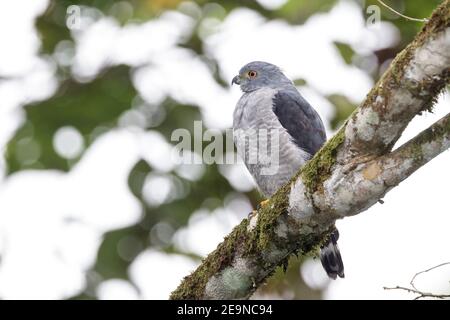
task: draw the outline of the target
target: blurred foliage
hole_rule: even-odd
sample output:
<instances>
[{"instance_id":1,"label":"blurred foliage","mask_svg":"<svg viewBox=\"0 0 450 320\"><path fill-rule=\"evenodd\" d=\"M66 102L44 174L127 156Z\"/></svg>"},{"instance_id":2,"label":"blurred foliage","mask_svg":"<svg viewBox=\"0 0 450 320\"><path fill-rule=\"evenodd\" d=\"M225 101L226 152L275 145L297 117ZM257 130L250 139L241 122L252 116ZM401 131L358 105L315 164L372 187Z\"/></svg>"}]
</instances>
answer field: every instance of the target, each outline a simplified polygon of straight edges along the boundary
<instances>
[{"instance_id":1,"label":"blurred foliage","mask_svg":"<svg viewBox=\"0 0 450 320\"><path fill-rule=\"evenodd\" d=\"M340 54L344 60L347 64L351 64L352 62L352 60L355 54L354 50L352 49L350 45L340 42L334 42L334 44L339 51Z\"/></svg>"},{"instance_id":2,"label":"blurred foliage","mask_svg":"<svg viewBox=\"0 0 450 320\"><path fill-rule=\"evenodd\" d=\"M349 99L342 95L338 95L334 94L327 97L328 100L334 105L335 109L335 114L330 124L332 129L334 130L338 129L351 114L357 106L349 101Z\"/></svg>"},{"instance_id":3,"label":"blurred foliage","mask_svg":"<svg viewBox=\"0 0 450 320\"><path fill-rule=\"evenodd\" d=\"M443 1L441 0L411 1L401 0L383 0L384 3L404 15L419 19L428 18L433 10ZM381 18L394 24L399 29L401 36L401 41L399 46L403 47L410 42L417 32L421 30L422 24L402 18L383 7L381 7ZM377 0L366 0L366 7L372 5L380 5Z\"/></svg>"},{"instance_id":4,"label":"blurred foliage","mask_svg":"<svg viewBox=\"0 0 450 320\"><path fill-rule=\"evenodd\" d=\"M8 165L8 174L20 170L34 168L58 169L67 171L70 167L68 161L60 157L55 151L53 145L53 138L56 131L61 127L70 126L75 128L83 135L86 146L90 144L95 138L99 128L105 131L117 126L117 119L125 110L129 109L133 98L136 96L136 92L129 79L129 68L125 66L118 66L107 71L91 82L83 84L71 79L65 81L61 84L57 93L51 98L45 101L25 106L26 122L16 133L7 146L6 158ZM25 158L17 155L32 142L38 145L40 150L40 157L34 163ZM74 164L73 160L70 164Z\"/></svg>"},{"instance_id":5,"label":"blurred foliage","mask_svg":"<svg viewBox=\"0 0 450 320\"><path fill-rule=\"evenodd\" d=\"M282 267L278 267L275 272L270 278L265 285L259 288L256 294L266 298L270 298L272 297L286 299L298 299L302 300L315 299L320 299L322 295L322 290L311 288L305 283L300 274L300 270L301 266L304 261L296 256L292 256L289 260L289 266L285 269Z\"/></svg>"},{"instance_id":6,"label":"blurred foliage","mask_svg":"<svg viewBox=\"0 0 450 320\"><path fill-rule=\"evenodd\" d=\"M311 15L316 14L320 12L325 12L331 9L335 5L337 1L335 0L309 1L311 0L291 0L286 2L286 4L276 11L277 16L281 17L287 21L291 23L298 24L305 22Z\"/></svg>"},{"instance_id":7,"label":"blurred foliage","mask_svg":"<svg viewBox=\"0 0 450 320\"><path fill-rule=\"evenodd\" d=\"M128 111L136 107L135 102L140 99L130 79L130 66L107 67L90 82L79 82L72 77L68 67L58 66L57 75L62 79L56 92L50 99L23 106L25 120L8 144L6 158L9 174L26 169L55 169L67 171L82 157L83 153L70 160L63 158L55 152L53 143L55 132L62 127L70 126L78 130L83 138L85 147L89 147L101 133L117 127L119 118ZM148 204L143 195L144 182L149 175L159 172L142 158L135 165L129 173L128 184L132 193L141 203L142 217L138 224L109 232L104 235L94 267L86 275L87 285L84 291L74 298L95 298L95 287L104 279L119 278L129 280L128 268L138 254L150 247L170 253L180 253L198 259L192 252L178 252L169 238L161 239L155 236L155 228L163 225L174 232L187 224L193 212L201 208L213 210L224 205L224 199L235 191L216 165L206 166L205 172L196 180L187 180L174 171L163 174L184 190L181 197L173 199L155 207ZM66 25L66 10L71 5L81 5L82 15L95 20L102 16L111 16L122 25L130 23L139 24L157 17L167 10L178 10L182 0L131 0L118 2L102 0L53 0L43 15L37 19L36 25L42 41L40 54L48 58L53 56L56 46L65 39L73 43L76 32L71 33ZM219 19L224 19L233 9L245 7L258 12L267 19L279 19L291 24L302 24L312 15L332 9L338 0L289 0L279 8L271 10L253 0L223 0L216 1L200 0L196 2L204 12L208 12ZM320 290L309 288L301 278L299 270L302 261L294 257L285 272L280 268L264 287L257 291L263 296L297 298L320 298ZM182 104L168 96L158 107L164 110L165 117L160 122L144 128L159 131L169 142L172 131L177 128L185 128L192 133L194 120L201 120L201 114L198 106ZM385 9L381 9L382 19L392 23L399 29L400 41L394 48L386 48L372 53L377 59L375 69L367 72L376 80L384 62L390 60L410 41L420 28L422 24L397 17ZM205 54L201 38L196 27L193 33L181 41L178 46L190 49L207 61L214 79L223 87L228 86L229 80L221 78L217 61ZM440 1L436 0L416 1L407 5L405 0L384 0L390 5L404 14L419 18L427 17ZM331 95L326 97L335 108L335 115L331 122L332 129L338 128L357 106L343 95ZM350 44L336 41L335 46L347 64L352 65L359 58ZM376 0L348 0L360 4L363 13L370 4L379 4ZM244 194L255 207L260 198L256 190ZM297 86L308 85L304 79L295 80ZM202 18L196 22L199 27Z\"/></svg>"},{"instance_id":8,"label":"blurred foliage","mask_svg":"<svg viewBox=\"0 0 450 320\"><path fill-rule=\"evenodd\" d=\"M379 61L379 65L382 65L386 61L395 57L396 53L403 49L407 44L411 42L414 37L420 30L423 24L412 21L402 18L383 7L382 8L377 0L365 0L366 8L371 5L378 5L381 9L381 19L393 23L398 29L401 36L400 41L395 48L388 48L384 49L380 52L374 52ZM413 1L399 0L384 0L383 2L404 15L420 19L429 17L431 13L442 1L440 0Z\"/></svg>"}]
</instances>

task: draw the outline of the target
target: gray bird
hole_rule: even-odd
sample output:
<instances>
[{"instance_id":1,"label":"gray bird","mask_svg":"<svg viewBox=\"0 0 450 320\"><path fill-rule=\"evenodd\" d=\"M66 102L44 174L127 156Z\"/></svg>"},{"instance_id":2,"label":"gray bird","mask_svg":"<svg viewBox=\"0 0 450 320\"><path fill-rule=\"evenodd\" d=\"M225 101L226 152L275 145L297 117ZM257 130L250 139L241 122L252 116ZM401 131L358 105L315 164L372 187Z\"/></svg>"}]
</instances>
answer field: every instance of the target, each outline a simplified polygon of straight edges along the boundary
<instances>
[{"instance_id":1,"label":"gray bird","mask_svg":"<svg viewBox=\"0 0 450 320\"><path fill-rule=\"evenodd\" d=\"M282 72L277 66L266 62L255 61L245 65L233 79L231 84L238 84L244 93L238 102L234 111L233 122L234 140L238 153L244 161L248 169L254 178L259 189L265 197L270 197L281 187L319 150L326 140L325 130L319 115L301 95L292 82ZM326 244L321 247L320 259L325 270L330 278L344 277L344 267L337 244L339 235L337 230L331 234Z\"/></svg>"}]
</instances>

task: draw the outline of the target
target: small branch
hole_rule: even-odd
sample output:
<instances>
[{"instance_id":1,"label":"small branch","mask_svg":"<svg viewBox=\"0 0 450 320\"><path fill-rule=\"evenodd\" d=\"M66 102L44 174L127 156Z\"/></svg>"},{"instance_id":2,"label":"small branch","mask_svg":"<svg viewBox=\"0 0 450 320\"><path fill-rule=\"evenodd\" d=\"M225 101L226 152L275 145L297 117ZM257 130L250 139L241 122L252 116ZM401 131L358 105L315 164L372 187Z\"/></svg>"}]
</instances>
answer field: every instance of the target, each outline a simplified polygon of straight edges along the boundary
<instances>
[{"instance_id":1,"label":"small branch","mask_svg":"<svg viewBox=\"0 0 450 320\"><path fill-rule=\"evenodd\" d=\"M396 14L408 20L419 22L428 22L428 19L425 18L421 19L411 17L404 15L401 13L397 11L383 2L384 1L378 0L379 3L386 8Z\"/></svg>"},{"instance_id":2,"label":"small branch","mask_svg":"<svg viewBox=\"0 0 450 320\"><path fill-rule=\"evenodd\" d=\"M449 113L412 139L394 151L383 156L376 160L378 164L383 171L383 175L385 178L384 182L391 186L395 186L408 177L418 169L443 152L450 148L450 113Z\"/></svg>"},{"instance_id":3,"label":"small branch","mask_svg":"<svg viewBox=\"0 0 450 320\"><path fill-rule=\"evenodd\" d=\"M384 290L402 290L412 293L419 295L413 299L416 300L423 298L428 297L430 297L440 299L450 298L450 294L439 294L429 293L414 289L400 286L395 286L397 287L383 287Z\"/></svg>"},{"instance_id":4,"label":"small branch","mask_svg":"<svg viewBox=\"0 0 450 320\"><path fill-rule=\"evenodd\" d=\"M383 287L384 290L400 290L407 291L407 292L416 294L419 295L415 297L414 300L416 300L427 297L435 298L440 299L450 298L450 294L438 294L426 292L424 292L416 288L415 283L416 277L420 275L441 267L446 265L450 265L450 262L446 262L430 268L426 270L418 272L414 275L410 282L411 288L404 287L400 286L392 287Z\"/></svg>"},{"instance_id":5,"label":"small branch","mask_svg":"<svg viewBox=\"0 0 450 320\"><path fill-rule=\"evenodd\" d=\"M446 262L435 266L423 271L421 271L415 274L413 278L411 279L410 284L416 291L417 289L414 283L417 276L421 275L421 274L429 272L433 270L441 267L446 265L450 265L450 262Z\"/></svg>"},{"instance_id":6,"label":"small branch","mask_svg":"<svg viewBox=\"0 0 450 320\"><path fill-rule=\"evenodd\" d=\"M367 209L385 196L389 191L411 175L418 169L450 147L450 114L448 114L399 148L394 151L375 158L368 157L360 161L351 161L350 163L335 167L330 177L323 182L321 190L314 193L315 207L320 211L315 214L323 214L322 220L334 216L340 218L357 214Z\"/></svg>"}]
</instances>

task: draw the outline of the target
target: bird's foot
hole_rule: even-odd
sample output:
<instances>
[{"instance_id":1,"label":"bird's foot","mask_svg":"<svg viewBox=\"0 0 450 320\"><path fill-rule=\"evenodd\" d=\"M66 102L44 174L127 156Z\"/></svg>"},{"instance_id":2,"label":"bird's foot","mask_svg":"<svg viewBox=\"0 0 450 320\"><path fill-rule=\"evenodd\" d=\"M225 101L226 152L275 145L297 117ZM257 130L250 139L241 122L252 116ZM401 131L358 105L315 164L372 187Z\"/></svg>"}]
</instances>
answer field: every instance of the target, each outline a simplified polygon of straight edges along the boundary
<instances>
[{"instance_id":1,"label":"bird's foot","mask_svg":"<svg viewBox=\"0 0 450 320\"><path fill-rule=\"evenodd\" d=\"M251 218L252 218L257 214L258 210L259 210L265 206L269 203L269 200L267 199L262 201L257 205L257 206L256 210L254 210L248 214L248 219L251 220Z\"/></svg>"},{"instance_id":2,"label":"bird's foot","mask_svg":"<svg viewBox=\"0 0 450 320\"><path fill-rule=\"evenodd\" d=\"M257 209L258 210L266 206L269 202L269 200L267 199L262 201L258 204Z\"/></svg>"},{"instance_id":3,"label":"bird's foot","mask_svg":"<svg viewBox=\"0 0 450 320\"><path fill-rule=\"evenodd\" d=\"M255 216L256 216L257 212L257 210L254 210L252 211L248 214L247 219L250 220Z\"/></svg>"}]
</instances>

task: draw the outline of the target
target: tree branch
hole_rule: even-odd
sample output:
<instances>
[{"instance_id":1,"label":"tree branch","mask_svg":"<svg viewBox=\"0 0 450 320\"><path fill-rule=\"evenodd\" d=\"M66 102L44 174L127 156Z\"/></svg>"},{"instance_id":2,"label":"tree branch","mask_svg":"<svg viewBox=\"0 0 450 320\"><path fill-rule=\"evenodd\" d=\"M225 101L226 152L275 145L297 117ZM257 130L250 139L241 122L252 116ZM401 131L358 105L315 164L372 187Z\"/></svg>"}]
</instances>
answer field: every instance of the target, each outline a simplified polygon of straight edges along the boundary
<instances>
[{"instance_id":1,"label":"tree branch","mask_svg":"<svg viewBox=\"0 0 450 320\"><path fill-rule=\"evenodd\" d=\"M298 173L270 199L268 204L240 223L191 275L187 276L172 294L170 299L224 299L247 298L273 273L276 267L285 265L292 254L303 255L314 253L333 229L335 220L360 213L373 205L391 189L449 146L450 123L448 115L392 153L392 147L412 118L423 111L430 110L440 91L450 82L450 0L445 0L434 12L429 21L411 44L397 56L389 69L346 123Z\"/></svg>"},{"instance_id":2,"label":"tree branch","mask_svg":"<svg viewBox=\"0 0 450 320\"><path fill-rule=\"evenodd\" d=\"M393 152L379 159L378 162L385 170L385 175L391 174L391 179L395 181L395 185L399 183L405 179L415 171L424 165L432 159L444 151L450 148L450 113L441 119ZM392 166L398 166L395 168Z\"/></svg>"},{"instance_id":3,"label":"tree branch","mask_svg":"<svg viewBox=\"0 0 450 320\"><path fill-rule=\"evenodd\" d=\"M382 154L391 149L412 118L423 111L430 110L437 95L448 82L450 70L450 43L449 16L448 0L435 10L430 20L416 37L414 41L397 56L383 76L371 91L362 105L349 120L345 130L346 135L344 153L342 157L347 160L355 156L371 154L376 155Z\"/></svg>"}]
</instances>

